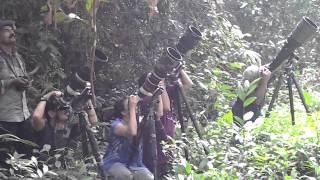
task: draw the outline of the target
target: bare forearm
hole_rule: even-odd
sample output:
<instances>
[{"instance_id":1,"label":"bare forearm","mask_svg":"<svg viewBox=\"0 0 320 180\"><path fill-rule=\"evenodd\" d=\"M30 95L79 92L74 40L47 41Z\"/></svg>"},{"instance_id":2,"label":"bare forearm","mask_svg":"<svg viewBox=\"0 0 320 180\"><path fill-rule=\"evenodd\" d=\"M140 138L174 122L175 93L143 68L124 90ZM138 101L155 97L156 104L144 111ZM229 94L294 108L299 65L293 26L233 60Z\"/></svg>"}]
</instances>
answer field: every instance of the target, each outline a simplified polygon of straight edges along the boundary
<instances>
[{"instance_id":1,"label":"bare forearm","mask_svg":"<svg viewBox=\"0 0 320 180\"><path fill-rule=\"evenodd\" d=\"M161 96L163 107L163 112L166 112L171 110L170 100L168 94L166 90L164 90Z\"/></svg>"},{"instance_id":2,"label":"bare forearm","mask_svg":"<svg viewBox=\"0 0 320 180\"><path fill-rule=\"evenodd\" d=\"M40 101L34 111L34 112L32 116L33 126L35 129L36 130L40 130L44 127L45 123L45 113L46 101Z\"/></svg>"},{"instance_id":3,"label":"bare forearm","mask_svg":"<svg viewBox=\"0 0 320 180\"><path fill-rule=\"evenodd\" d=\"M258 87L255 93L254 94L255 98L256 96L257 98L255 102L258 105L262 105L263 101L264 101L265 95L267 91L267 82L263 81Z\"/></svg>"},{"instance_id":4,"label":"bare forearm","mask_svg":"<svg viewBox=\"0 0 320 180\"><path fill-rule=\"evenodd\" d=\"M192 81L185 71L183 70L181 70L180 73L181 77L180 78L184 89L188 89L192 87L193 86L193 82Z\"/></svg>"},{"instance_id":5,"label":"bare forearm","mask_svg":"<svg viewBox=\"0 0 320 180\"><path fill-rule=\"evenodd\" d=\"M94 109L90 109L92 110L88 110L87 112L89 120L91 125L93 125L93 126L97 124L98 121L97 116Z\"/></svg>"},{"instance_id":6,"label":"bare forearm","mask_svg":"<svg viewBox=\"0 0 320 180\"><path fill-rule=\"evenodd\" d=\"M130 116L128 124L128 131L131 136L135 136L137 133L137 127L136 114L136 110L134 109L130 109Z\"/></svg>"},{"instance_id":7,"label":"bare forearm","mask_svg":"<svg viewBox=\"0 0 320 180\"><path fill-rule=\"evenodd\" d=\"M89 120L91 124L92 125L96 125L98 121L98 120L95 110L91 101L88 102L88 107L89 107L87 111L86 109L86 112L88 115Z\"/></svg>"}]
</instances>

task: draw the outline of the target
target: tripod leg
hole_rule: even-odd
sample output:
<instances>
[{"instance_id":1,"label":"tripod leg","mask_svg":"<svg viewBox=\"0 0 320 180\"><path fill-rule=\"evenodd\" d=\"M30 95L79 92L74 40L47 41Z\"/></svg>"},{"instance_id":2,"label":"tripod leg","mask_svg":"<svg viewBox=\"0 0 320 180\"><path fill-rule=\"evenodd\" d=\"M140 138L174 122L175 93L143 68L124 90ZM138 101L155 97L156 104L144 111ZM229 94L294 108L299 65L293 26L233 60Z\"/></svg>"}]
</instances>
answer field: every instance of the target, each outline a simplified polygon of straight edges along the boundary
<instances>
[{"instance_id":1,"label":"tripod leg","mask_svg":"<svg viewBox=\"0 0 320 180\"><path fill-rule=\"evenodd\" d=\"M81 118L79 114L79 122L81 134L81 143L82 141L81 145L82 143L83 158L86 159L89 155L88 140L88 138L86 132L86 125L85 123Z\"/></svg>"},{"instance_id":2,"label":"tripod leg","mask_svg":"<svg viewBox=\"0 0 320 180\"><path fill-rule=\"evenodd\" d=\"M287 72L287 84L289 93L290 109L292 124L293 125L295 125L295 116L294 107L293 96L292 85L292 81L291 77Z\"/></svg>"},{"instance_id":3,"label":"tripod leg","mask_svg":"<svg viewBox=\"0 0 320 180\"><path fill-rule=\"evenodd\" d=\"M83 112L82 111L79 115L79 120L84 127L85 127L85 131L82 131L82 134L87 134L91 147L91 149L97 163L98 170L103 180L105 176L104 173L101 163L102 161L100 155L98 151L98 147L97 142L92 131L89 126L88 123L86 114ZM88 144L86 142L86 148L88 148Z\"/></svg>"},{"instance_id":4,"label":"tripod leg","mask_svg":"<svg viewBox=\"0 0 320 180\"><path fill-rule=\"evenodd\" d=\"M294 74L292 72L291 75L290 75L293 81L293 82L295 85L298 91L299 96L304 106L307 113L310 113L310 111L306 103L302 90L299 85L296 79Z\"/></svg>"},{"instance_id":5,"label":"tripod leg","mask_svg":"<svg viewBox=\"0 0 320 180\"><path fill-rule=\"evenodd\" d=\"M186 97L183 90L181 86L178 86L178 89L181 96L183 100L184 101L187 108L188 113L196 130L196 132L200 139L202 139L202 137L199 126L193 115L193 113L189 104L186 100Z\"/></svg>"},{"instance_id":6,"label":"tripod leg","mask_svg":"<svg viewBox=\"0 0 320 180\"><path fill-rule=\"evenodd\" d=\"M157 160L158 162L157 144L156 135L155 120L154 111L154 107L151 107L148 117L148 123L149 123L148 127L150 128L151 144L152 153L153 161L153 169L154 179L157 180L158 178L158 169L157 164L158 166ZM154 106L153 103L152 106Z\"/></svg>"},{"instance_id":7,"label":"tripod leg","mask_svg":"<svg viewBox=\"0 0 320 180\"><path fill-rule=\"evenodd\" d=\"M191 109L191 107L187 100L186 99L185 93L184 92L181 86L182 85L178 85L178 89L183 101L184 101L185 105L186 105L187 111L193 124L193 125L195 128L197 134L200 139L203 139L201 134L199 126L196 120L193 115L193 113ZM207 155L209 154L209 153L206 147L204 145L204 150Z\"/></svg>"},{"instance_id":8,"label":"tripod leg","mask_svg":"<svg viewBox=\"0 0 320 180\"><path fill-rule=\"evenodd\" d=\"M185 126L182 112L181 101L179 94L178 92L175 97L177 105L178 119L181 127L181 131L184 135L186 131L185 130ZM184 148L184 152L186 160L189 160L188 149L186 148Z\"/></svg>"},{"instance_id":9,"label":"tripod leg","mask_svg":"<svg viewBox=\"0 0 320 180\"><path fill-rule=\"evenodd\" d=\"M276 99L277 99L280 88L282 83L283 77L282 73L278 78L278 80L275 88L273 93L271 101L268 107L268 109L266 113L266 117L269 117Z\"/></svg>"}]
</instances>

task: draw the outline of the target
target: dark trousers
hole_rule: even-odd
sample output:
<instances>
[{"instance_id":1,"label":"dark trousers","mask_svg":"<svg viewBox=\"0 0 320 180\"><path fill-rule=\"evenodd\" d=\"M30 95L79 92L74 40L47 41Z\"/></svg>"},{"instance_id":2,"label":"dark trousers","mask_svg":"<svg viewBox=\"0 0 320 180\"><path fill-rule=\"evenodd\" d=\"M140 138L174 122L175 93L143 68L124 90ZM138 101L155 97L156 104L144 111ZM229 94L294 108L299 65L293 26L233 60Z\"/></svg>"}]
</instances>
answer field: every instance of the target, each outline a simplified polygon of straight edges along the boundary
<instances>
[{"instance_id":1,"label":"dark trousers","mask_svg":"<svg viewBox=\"0 0 320 180\"><path fill-rule=\"evenodd\" d=\"M11 134L16 136L22 139L32 141L34 140L34 136L33 129L29 120L26 120L22 122L0 122L0 135L7 134ZM3 137L0 137L0 166L6 167L6 165L5 160L9 157L6 153L12 153L16 151L20 154L25 154L27 158L31 156L32 152L32 146L24 144L20 142L8 141L8 139Z\"/></svg>"}]
</instances>

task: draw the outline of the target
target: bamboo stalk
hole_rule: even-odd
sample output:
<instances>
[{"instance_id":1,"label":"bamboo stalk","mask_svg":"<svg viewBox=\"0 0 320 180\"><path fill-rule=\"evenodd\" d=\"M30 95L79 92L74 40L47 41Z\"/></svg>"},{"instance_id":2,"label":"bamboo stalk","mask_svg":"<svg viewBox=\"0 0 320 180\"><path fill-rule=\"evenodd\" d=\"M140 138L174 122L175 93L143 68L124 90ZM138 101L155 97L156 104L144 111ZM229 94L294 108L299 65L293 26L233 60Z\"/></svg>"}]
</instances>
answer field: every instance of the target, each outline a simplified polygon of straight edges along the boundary
<instances>
[{"instance_id":1,"label":"bamboo stalk","mask_svg":"<svg viewBox=\"0 0 320 180\"><path fill-rule=\"evenodd\" d=\"M97 33L96 20L96 16L98 0L93 0L93 4L91 18L91 29L93 36L92 35L93 43L91 49L91 55L90 60L91 64L90 73L90 80L92 88L92 102L94 107L96 107L96 100L94 84L95 76L95 67L94 69L95 61L95 52L97 44Z\"/></svg>"}]
</instances>

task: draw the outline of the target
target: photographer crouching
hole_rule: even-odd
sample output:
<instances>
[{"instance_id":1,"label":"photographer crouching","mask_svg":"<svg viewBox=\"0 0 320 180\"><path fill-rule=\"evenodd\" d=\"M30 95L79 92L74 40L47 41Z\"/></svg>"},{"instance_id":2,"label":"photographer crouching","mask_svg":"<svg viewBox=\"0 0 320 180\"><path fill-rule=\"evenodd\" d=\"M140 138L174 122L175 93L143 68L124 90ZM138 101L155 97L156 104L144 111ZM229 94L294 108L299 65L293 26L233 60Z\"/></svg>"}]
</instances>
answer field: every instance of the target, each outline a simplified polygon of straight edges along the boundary
<instances>
[{"instance_id":1,"label":"photographer crouching","mask_svg":"<svg viewBox=\"0 0 320 180\"><path fill-rule=\"evenodd\" d=\"M80 135L79 123L73 124L68 121L73 112L71 106L66 103L63 98L63 93L60 91L52 91L47 94L43 96L35 109L32 118L32 125L36 132L35 138L38 145L42 147L45 143L51 145L51 150L67 147L70 147L72 143L77 142L76 140ZM88 115L89 122L93 125L97 123L97 118L96 113L93 107L91 100L88 100L87 105L84 110Z\"/></svg>"},{"instance_id":2,"label":"photographer crouching","mask_svg":"<svg viewBox=\"0 0 320 180\"><path fill-rule=\"evenodd\" d=\"M243 119L244 114L248 112L253 112L253 115L248 121L256 122L254 121L260 116L262 115L261 110L265 102L265 94L266 96L268 82L271 76L271 72L270 71L267 67L263 66L260 66L252 65L248 67L244 70L243 77L243 82L248 81L251 83L255 80L259 78L261 78L259 81L257 86L255 90L248 96L255 97L256 97L256 99L253 103L248 106L244 108L242 100L238 97L236 101L233 105L232 108L233 118L233 122L236 126L240 127L242 123L238 122L238 121L236 117Z\"/></svg>"},{"instance_id":3,"label":"photographer crouching","mask_svg":"<svg viewBox=\"0 0 320 180\"><path fill-rule=\"evenodd\" d=\"M125 97L118 101L114 105L114 110L113 119L111 126L110 138L110 143L104 157L103 168L107 175L111 176L111 178L118 180L126 180L130 179L137 180L152 180L154 177L152 173L146 168L142 161L142 147L141 143L137 149L138 152L131 157L133 150L134 152L133 143L133 139L137 134L138 129L137 125L136 110L138 101L138 97L132 95L129 97Z\"/></svg>"}]
</instances>

